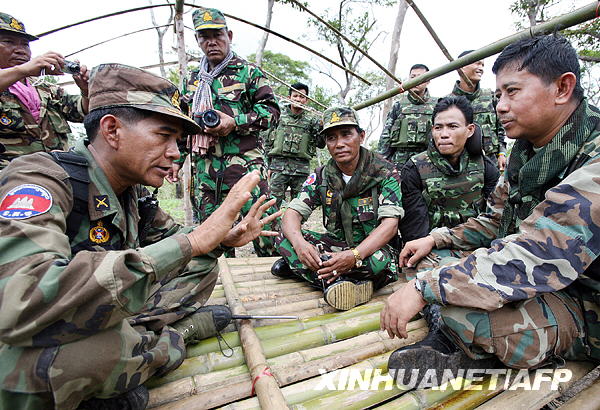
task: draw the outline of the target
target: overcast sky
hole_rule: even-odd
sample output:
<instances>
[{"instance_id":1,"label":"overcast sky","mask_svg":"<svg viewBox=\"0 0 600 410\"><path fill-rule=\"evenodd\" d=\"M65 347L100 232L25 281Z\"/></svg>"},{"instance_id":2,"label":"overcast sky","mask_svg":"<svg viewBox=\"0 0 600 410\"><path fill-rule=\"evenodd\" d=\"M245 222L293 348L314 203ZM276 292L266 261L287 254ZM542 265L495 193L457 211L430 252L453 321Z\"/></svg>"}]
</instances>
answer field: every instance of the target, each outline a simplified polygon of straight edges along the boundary
<instances>
[{"instance_id":1,"label":"overcast sky","mask_svg":"<svg viewBox=\"0 0 600 410\"><path fill-rule=\"evenodd\" d=\"M441 38L452 55L456 57L463 50L476 49L514 33L516 19L508 9L513 0L416 0L417 4ZM148 5L148 0L106 0L98 1L66 0L44 1L13 0L4 1L0 11L8 13L23 21L28 32L35 34L85 19L125 9ZM61 31L31 43L34 56L52 49L65 55L95 43L129 32L151 26L150 10L145 10L101 20ZM138 66L158 64L156 33L151 30L114 41L80 53L73 57L90 66L108 62L118 62ZM405 79L411 64L423 63L433 68L443 64L447 61L413 11L409 8L402 31L397 75ZM335 60L339 60L334 50L316 39L314 27L307 26L306 14L282 4L275 4L272 29L320 51ZM196 4L219 8L225 12L261 25L265 22L267 0L196 0ZM368 52L385 67L389 57L389 42L398 6L389 7L375 6L370 11L377 21L377 30L385 32ZM243 57L255 52L262 34L259 29L234 21L227 21L233 33L233 49ZM306 61L322 70L330 70L329 65L301 48L270 35L266 49L287 54L293 58ZM457 75L452 72L431 82L430 89L433 95L442 96L450 92ZM339 3L334 0L308 0L309 8L321 16ZM491 68L495 57L485 59L486 69L482 81L484 88L496 88ZM562 12L570 11L574 4L578 7L588 4L590 0L563 0L558 6ZM176 61L176 54L171 48L175 37L169 32L165 38L165 49L170 53L164 58L168 61ZM332 90L336 89L335 83L323 76L312 74L315 82ZM165 24L168 14L167 7L155 8L158 24ZM197 48L191 32L186 30L186 44L191 48ZM376 71L377 67L365 60L361 65L361 71L371 70ZM185 25L192 26L190 11L184 17ZM333 67L333 74L340 75L341 71ZM161 0L154 0L154 4L160 4Z\"/></svg>"}]
</instances>

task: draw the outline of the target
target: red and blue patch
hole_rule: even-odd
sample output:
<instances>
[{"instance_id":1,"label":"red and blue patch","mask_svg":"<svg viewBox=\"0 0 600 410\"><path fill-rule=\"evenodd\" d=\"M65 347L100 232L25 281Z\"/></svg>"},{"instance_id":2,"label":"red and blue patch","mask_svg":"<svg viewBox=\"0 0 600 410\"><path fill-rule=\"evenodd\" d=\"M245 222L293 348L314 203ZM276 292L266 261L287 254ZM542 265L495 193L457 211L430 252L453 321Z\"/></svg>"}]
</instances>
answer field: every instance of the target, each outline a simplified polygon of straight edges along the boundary
<instances>
[{"instance_id":1,"label":"red and blue patch","mask_svg":"<svg viewBox=\"0 0 600 410\"><path fill-rule=\"evenodd\" d=\"M33 184L23 184L12 189L0 202L0 218L7 219L24 219L43 214L49 211L53 202L52 196L48 190L40 186Z\"/></svg>"},{"instance_id":2,"label":"red and blue patch","mask_svg":"<svg viewBox=\"0 0 600 410\"><path fill-rule=\"evenodd\" d=\"M316 173L311 173L303 184L303 187L309 185L313 184L316 180Z\"/></svg>"}]
</instances>

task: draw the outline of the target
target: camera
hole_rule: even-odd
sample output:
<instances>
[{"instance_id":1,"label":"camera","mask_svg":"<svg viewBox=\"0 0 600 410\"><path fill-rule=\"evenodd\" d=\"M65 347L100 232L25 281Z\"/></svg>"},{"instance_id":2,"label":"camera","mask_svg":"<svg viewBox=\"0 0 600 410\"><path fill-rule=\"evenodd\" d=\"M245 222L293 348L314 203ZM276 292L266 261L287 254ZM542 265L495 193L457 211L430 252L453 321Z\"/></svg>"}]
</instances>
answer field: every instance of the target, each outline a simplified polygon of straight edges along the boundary
<instances>
[{"instance_id":1,"label":"camera","mask_svg":"<svg viewBox=\"0 0 600 410\"><path fill-rule=\"evenodd\" d=\"M210 109L203 112L194 113L193 118L196 123L202 128L214 128L220 125L220 117L218 112L213 109Z\"/></svg>"},{"instance_id":2,"label":"camera","mask_svg":"<svg viewBox=\"0 0 600 410\"><path fill-rule=\"evenodd\" d=\"M333 257L329 254L322 253L321 255L320 253L320 257L321 261L325 262L326 261L332 258Z\"/></svg>"},{"instance_id":3,"label":"camera","mask_svg":"<svg viewBox=\"0 0 600 410\"><path fill-rule=\"evenodd\" d=\"M81 63L72 61L64 60L64 66L62 69L63 72L67 74L75 75L79 75L81 70L80 64Z\"/></svg>"}]
</instances>

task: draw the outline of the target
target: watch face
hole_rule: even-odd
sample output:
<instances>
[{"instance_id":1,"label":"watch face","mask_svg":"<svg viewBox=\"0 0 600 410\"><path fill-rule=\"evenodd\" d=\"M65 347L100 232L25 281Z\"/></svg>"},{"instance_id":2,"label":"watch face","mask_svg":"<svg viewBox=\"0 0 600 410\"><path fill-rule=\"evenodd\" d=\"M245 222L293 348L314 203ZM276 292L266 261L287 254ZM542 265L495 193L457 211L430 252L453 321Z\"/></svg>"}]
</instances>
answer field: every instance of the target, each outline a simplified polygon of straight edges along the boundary
<instances>
[{"instance_id":1,"label":"watch face","mask_svg":"<svg viewBox=\"0 0 600 410\"><path fill-rule=\"evenodd\" d=\"M355 266L359 268L362 267L363 263L363 261L361 260L356 260Z\"/></svg>"}]
</instances>

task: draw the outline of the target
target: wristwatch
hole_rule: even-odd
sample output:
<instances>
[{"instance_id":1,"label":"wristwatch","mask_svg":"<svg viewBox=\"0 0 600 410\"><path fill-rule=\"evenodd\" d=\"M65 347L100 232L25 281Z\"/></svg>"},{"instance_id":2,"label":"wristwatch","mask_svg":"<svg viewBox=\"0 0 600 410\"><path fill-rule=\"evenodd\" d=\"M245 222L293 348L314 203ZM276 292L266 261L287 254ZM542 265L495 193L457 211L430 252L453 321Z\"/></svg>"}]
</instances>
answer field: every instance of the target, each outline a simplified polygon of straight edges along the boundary
<instances>
[{"instance_id":1,"label":"wristwatch","mask_svg":"<svg viewBox=\"0 0 600 410\"><path fill-rule=\"evenodd\" d=\"M360 254L356 248L352 248L351 250L354 256L355 260L355 267L359 268L362 267L363 263L363 261L360 255Z\"/></svg>"}]
</instances>

